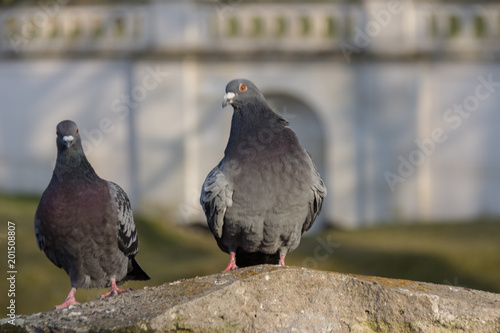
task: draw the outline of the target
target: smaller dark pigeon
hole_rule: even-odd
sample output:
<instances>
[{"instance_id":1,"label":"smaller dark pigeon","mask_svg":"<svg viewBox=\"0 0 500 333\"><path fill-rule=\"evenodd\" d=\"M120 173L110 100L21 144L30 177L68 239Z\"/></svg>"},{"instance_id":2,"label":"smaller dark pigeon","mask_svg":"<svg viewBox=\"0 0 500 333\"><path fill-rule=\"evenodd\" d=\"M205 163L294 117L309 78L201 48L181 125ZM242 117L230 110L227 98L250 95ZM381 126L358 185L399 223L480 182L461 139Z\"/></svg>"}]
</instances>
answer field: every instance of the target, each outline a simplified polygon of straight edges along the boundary
<instances>
[{"instance_id":1,"label":"smaller dark pigeon","mask_svg":"<svg viewBox=\"0 0 500 333\"><path fill-rule=\"evenodd\" d=\"M84 154L78 128L74 121L66 120L57 124L57 160L50 183L43 193L36 211L34 225L37 245L56 266L65 270L70 277L71 289L66 300L54 308L58 309L74 304L79 304L75 298L76 288L98 288L111 287L111 291L102 295L103 298L128 291L131 289L120 289L116 286L128 280L150 280L149 276L144 272L135 259L139 243L130 203L126 193L115 183L101 179L95 172Z\"/></svg>"},{"instance_id":2,"label":"smaller dark pigeon","mask_svg":"<svg viewBox=\"0 0 500 333\"><path fill-rule=\"evenodd\" d=\"M205 213L209 227L222 251L230 254L230 261L225 271L257 264L278 264L285 267L285 255L299 246L302 233L310 229L321 210L323 199L328 192L310 156L299 142L296 135L288 126L288 122L271 109L261 92L250 80L238 79L227 83L223 107L230 103L234 108L229 139L222 160L208 175L202 187L200 202Z\"/></svg>"}]
</instances>

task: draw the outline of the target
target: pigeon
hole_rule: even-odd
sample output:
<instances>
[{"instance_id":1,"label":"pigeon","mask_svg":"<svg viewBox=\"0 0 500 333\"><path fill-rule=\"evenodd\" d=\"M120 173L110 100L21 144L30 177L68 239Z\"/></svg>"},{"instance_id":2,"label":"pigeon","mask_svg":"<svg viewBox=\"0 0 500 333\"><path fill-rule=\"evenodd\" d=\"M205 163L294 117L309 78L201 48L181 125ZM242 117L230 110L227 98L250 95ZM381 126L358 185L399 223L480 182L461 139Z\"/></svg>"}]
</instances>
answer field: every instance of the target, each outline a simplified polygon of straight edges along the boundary
<instances>
[{"instance_id":1,"label":"pigeon","mask_svg":"<svg viewBox=\"0 0 500 333\"><path fill-rule=\"evenodd\" d=\"M71 289L65 301L54 308L59 309L78 303L75 298L76 288L98 288L111 287L111 291L102 295L103 298L129 291L129 289L120 289L116 286L128 280L149 280L150 278L139 265L135 259L139 242L129 199L123 189L115 183L101 179L95 172L84 154L78 128L74 121L66 120L59 123L56 130L57 160L50 183L42 195L35 214L34 226L37 245L56 266L65 270L70 279Z\"/></svg>"},{"instance_id":2,"label":"pigeon","mask_svg":"<svg viewBox=\"0 0 500 333\"><path fill-rule=\"evenodd\" d=\"M288 127L289 123L271 108L260 91L251 81L244 79L236 79L227 84L222 107L231 104L234 110L232 119L229 139L222 160L208 175L202 187L200 202L205 214L208 225L220 249L231 256L225 272L241 267L262 264L278 264L285 267L285 255L298 247L302 234L310 228L321 210L323 200L328 192L310 156L299 142L295 133Z\"/></svg>"}]
</instances>

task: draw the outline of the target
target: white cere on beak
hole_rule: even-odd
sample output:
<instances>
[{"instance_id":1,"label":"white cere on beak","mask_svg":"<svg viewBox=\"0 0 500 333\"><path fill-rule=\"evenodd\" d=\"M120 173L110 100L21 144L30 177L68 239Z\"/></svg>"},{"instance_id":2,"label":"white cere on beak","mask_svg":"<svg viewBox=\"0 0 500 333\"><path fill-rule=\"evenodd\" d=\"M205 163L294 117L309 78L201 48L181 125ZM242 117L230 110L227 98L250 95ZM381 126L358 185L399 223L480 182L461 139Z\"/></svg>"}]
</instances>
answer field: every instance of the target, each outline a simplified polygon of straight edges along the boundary
<instances>
[{"instance_id":1,"label":"white cere on beak","mask_svg":"<svg viewBox=\"0 0 500 333\"><path fill-rule=\"evenodd\" d=\"M71 135L68 135L63 137L63 141L64 141L67 147L69 147L72 143L74 139L75 138Z\"/></svg>"},{"instance_id":2,"label":"white cere on beak","mask_svg":"<svg viewBox=\"0 0 500 333\"><path fill-rule=\"evenodd\" d=\"M228 104L231 104L233 102L233 98L237 95L236 94L232 92L229 92L225 94L223 100L222 107L224 107Z\"/></svg>"}]
</instances>

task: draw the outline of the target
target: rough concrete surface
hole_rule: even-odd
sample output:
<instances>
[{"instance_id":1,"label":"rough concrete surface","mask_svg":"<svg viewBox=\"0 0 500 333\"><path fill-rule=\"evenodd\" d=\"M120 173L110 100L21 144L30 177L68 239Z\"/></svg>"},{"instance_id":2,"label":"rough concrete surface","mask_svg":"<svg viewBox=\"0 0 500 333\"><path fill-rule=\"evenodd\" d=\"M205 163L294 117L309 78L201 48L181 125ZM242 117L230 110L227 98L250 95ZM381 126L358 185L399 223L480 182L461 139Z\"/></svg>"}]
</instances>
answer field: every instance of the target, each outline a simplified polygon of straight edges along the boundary
<instances>
[{"instance_id":1,"label":"rough concrete surface","mask_svg":"<svg viewBox=\"0 0 500 333\"><path fill-rule=\"evenodd\" d=\"M157 331L204 332L414 332L500 332L500 295L481 291L435 284L336 273L293 267L282 267L265 265L240 269L230 272L183 280L122 294L103 300L98 300L60 310L55 310L19 317L16 327L2 320L1 331L54 332L116 331L123 332Z\"/></svg>"}]
</instances>

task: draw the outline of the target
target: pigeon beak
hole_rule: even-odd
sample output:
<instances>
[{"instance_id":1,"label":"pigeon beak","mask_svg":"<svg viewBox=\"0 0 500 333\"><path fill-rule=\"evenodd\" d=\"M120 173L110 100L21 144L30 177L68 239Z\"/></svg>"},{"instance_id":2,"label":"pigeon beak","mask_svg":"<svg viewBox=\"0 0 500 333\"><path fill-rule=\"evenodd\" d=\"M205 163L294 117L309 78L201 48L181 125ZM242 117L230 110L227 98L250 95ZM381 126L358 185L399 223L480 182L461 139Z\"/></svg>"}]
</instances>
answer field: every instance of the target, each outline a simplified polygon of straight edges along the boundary
<instances>
[{"instance_id":1,"label":"pigeon beak","mask_svg":"<svg viewBox=\"0 0 500 333\"><path fill-rule=\"evenodd\" d=\"M73 143L74 137L70 135L69 136L65 136L64 135L63 140L67 148L69 148Z\"/></svg>"},{"instance_id":2,"label":"pigeon beak","mask_svg":"<svg viewBox=\"0 0 500 333\"><path fill-rule=\"evenodd\" d=\"M232 104L233 100L233 99L236 95L235 93L231 92L227 92L224 96L222 105L223 109L228 104Z\"/></svg>"}]
</instances>

